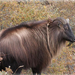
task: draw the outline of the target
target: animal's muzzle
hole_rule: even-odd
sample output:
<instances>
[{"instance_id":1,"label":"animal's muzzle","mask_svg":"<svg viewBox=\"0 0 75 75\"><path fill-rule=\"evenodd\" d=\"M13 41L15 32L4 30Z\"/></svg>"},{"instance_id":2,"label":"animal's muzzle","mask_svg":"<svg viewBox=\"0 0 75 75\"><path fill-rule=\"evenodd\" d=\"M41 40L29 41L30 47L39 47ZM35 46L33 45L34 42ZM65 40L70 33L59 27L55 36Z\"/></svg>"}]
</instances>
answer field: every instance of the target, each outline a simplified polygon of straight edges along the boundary
<instances>
[{"instance_id":1,"label":"animal's muzzle","mask_svg":"<svg viewBox=\"0 0 75 75\"><path fill-rule=\"evenodd\" d=\"M74 41L75 43L75 36L74 39L66 46L70 46Z\"/></svg>"},{"instance_id":2,"label":"animal's muzzle","mask_svg":"<svg viewBox=\"0 0 75 75\"><path fill-rule=\"evenodd\" d=\"M74 36L73 42L75 42L75 38Z\"/></svg>"},{"instance_id":3,"label":"animal's muzzle","mask_svg":"<svg viewBox=\"0 0 75 75\"><path fill-rule=\"evenodd\" d=\"M74 38L74 43L75 41L75 36Z\"/></svg>"}]
</instances>

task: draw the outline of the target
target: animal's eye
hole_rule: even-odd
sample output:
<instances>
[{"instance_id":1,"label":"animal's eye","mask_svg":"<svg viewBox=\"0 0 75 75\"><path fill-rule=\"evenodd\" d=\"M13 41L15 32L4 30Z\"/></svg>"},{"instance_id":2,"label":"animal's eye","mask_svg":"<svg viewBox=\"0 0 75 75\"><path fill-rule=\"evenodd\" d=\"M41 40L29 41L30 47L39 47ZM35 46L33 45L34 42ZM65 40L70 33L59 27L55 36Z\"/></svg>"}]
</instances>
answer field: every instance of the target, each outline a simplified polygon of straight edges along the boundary
<instances>
[{"instance_id":1,"label":"animal's eye","mask_svg":"<svg viewBox=\"0 0 75 75\"><path fill-rule=\"evenodd\" d=\"M66 24L65 29L68 30L68 26Z\"/></svg>"}]
</instances>

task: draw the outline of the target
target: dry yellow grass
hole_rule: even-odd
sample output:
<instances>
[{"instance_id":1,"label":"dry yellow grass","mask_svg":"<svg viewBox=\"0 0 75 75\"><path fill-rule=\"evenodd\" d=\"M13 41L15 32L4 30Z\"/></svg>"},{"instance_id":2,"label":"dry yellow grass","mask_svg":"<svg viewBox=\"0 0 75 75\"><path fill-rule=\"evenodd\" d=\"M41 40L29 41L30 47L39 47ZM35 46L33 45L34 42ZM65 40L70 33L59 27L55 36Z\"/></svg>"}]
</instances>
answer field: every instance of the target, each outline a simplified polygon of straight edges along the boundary
<instances>
[{"instance_id":1,"label":"dry yellow grass","mask_svg":"<svg viewBox=\"0 0 75 75\"><path fill-rule=\"evenodd\" d=\"M60 2L54 3L56 2L50 2L50 5L42 5L41 3L37 2L36 3L36 4L30 2L30 3L17 2L13 1L15 2L0 2L0 29L3 29L9 27L15 26L16 24L20 24L21 22L33 20L40 20L50 18L48 17L53 18L60 17L60 16L65 18L69 18L70 20L70 24L72 27L74 33L75 27L75 2L71 2L63 3L65 2ZM73 60L75 60L74 56L75 52L75 48L71 48L67 47L69 48L64 48L64 49L58 57L54 58L51 65L50 64L46 70L45 72L44 70L42 74L43 75L43 73L48 74L61 74L59 75L67 74L72 73L70 74L74 73L75 69L74 67L75 67L74 65L75 61ZM24 71L23 69L22 73L27 74L31 74L31 70L28 70ZM1 73L5 73L4 71ZM75 46L74 44L73 46Z\"/></svg>"}]
</instances>

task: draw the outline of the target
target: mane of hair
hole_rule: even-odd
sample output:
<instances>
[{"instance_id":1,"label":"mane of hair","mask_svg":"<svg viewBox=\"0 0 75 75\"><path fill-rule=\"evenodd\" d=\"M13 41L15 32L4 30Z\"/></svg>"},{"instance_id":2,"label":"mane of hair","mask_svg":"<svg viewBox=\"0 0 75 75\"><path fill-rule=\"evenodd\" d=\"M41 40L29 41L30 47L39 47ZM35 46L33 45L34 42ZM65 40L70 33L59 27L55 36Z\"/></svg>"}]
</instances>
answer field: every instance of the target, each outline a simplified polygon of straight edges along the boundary
<instances>
[{"instance_id":1,"label":"mane of hair","mask_svg":"<svg viewBox=\"0 0 75 75\"><path fill-rule=\"evenodd\" d=\"M34 28L39 26L39 27L44 25L47 24L47 20L41 20L43 21L38 21L28 22L24 22L19 25L9 28L8 28L3 32L2 37L6 36L8 34L18 30L18 29L27 28Z\"/></svg>"}]
</instances>

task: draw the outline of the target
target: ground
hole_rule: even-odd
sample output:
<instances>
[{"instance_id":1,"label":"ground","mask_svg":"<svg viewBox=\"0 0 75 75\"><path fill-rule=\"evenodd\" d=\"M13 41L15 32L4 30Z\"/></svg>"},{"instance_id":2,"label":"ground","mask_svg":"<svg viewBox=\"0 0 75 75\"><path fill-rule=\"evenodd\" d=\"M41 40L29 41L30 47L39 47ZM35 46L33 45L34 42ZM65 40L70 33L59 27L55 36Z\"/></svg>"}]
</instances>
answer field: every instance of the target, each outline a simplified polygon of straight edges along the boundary
<instances>
[{"instance_id":1,"label":"ground","mask_svg":"<svg viewBox=\"0 0 75 75\"><path fill-rule=\"evenodd\" d=\"M34 2L36 3L31 2L27 3L23 2L25 3L21 2L17 2L13 1L15 2L0 2L0 30L10 27L17 25L15 24L20 24L21 22L35 20L39 20L51 18L53 19L57 17L64 17L65 19L68 18L70 19L70 25L72 29L74 34L75 34L75 2L50 2L50 4L48 5L43 4L39 2ZM58 56L53 58L51 65L49 65L47 69L42 72L42 75L45 74L54 74L52 75L57 74L61 74L59 75L63 74L61 75L66 74L74 74L75 70L75 44L73 44L69 47L66 47L64 48ZM22 70L22 74L32 74L31 69L27 70ZM8 74L4 71L0 72L0 73L4 74ZM66 46L67 46L68 42L67 41Z\"/></svg>"}]
</instances>

